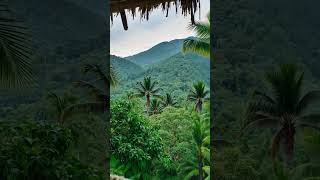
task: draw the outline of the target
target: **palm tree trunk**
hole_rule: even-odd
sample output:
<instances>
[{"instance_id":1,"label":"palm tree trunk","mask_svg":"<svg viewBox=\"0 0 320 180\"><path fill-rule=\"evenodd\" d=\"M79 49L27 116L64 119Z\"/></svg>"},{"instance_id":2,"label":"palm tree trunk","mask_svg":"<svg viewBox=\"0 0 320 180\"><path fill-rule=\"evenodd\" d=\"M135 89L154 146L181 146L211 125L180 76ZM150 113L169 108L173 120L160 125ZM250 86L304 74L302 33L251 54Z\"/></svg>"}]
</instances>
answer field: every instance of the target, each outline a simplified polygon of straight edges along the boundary
<instances>
[{"instance_id":1,"label":"palm tree trunk","mask_svg":"<svg viewBox=\"0 0 320 180\"><path fill-rule=\"evenodd\" d=\"M149 108L150 106L150 95L146 95L146 107Z\"/></svg>"},{"instance_id":2,"label":"palm tree trunk","mask_svg":"<svg viewBox=\"0 0 320 180\"><path fill-rule=\"evenodd\" d=\"M293 166L294 148L294 139L295 129L293 128L287 128L285 132L285 135L283 141L283 155L284 165L287 169L291 169Z\"/></svg>"},{"instance_id":3,"label":"palm tree trunk","mask_svg":"<svg viewBox=\"0 0 320 180\"><path fill-rule=\"evenodd\" d=\"M195 110L198 112L201 112L202 110L202 102L203 101L199 100L198 101L196 104Z\"/></svg>"},{"instance_id":4,"label":"palm tree trunk","mask_svg":"<svg viewBox=\"0 0 320 180\"><path fill-rule=\"evenodd\" d=\"M198 166L199 176L199 180L203 180L203 158L201 148L201 147L202 146L198 147L199 154L198 159Z\"/></svg>"}]
</instances>

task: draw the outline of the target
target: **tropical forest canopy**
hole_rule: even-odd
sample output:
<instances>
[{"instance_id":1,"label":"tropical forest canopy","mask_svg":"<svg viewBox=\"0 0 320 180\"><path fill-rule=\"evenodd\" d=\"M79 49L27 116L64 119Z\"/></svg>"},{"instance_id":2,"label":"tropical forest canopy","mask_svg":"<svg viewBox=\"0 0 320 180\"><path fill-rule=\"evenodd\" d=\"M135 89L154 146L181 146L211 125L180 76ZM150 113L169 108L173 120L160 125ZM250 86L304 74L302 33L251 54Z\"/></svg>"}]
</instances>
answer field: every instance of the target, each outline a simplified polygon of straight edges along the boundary
<instances>
[{"instance_id":1,"label":"tropical forest canopy","mask_svg":"<svg viewBox=\"0 0 320 180\"><path fill-rule=\"evenodd\" d=\"M265 77L265 73L279 71L280 64L295 64L298 69L297 78L300 72L304 72L301 94L305 94L309 92L320 88L319 64L319 45L320 41L319 30L319 15L317 7L320 5L318 1L301 1L254 0L228 1L218 0L213 4L214 8L212 10L215 23L214 31L216 35L215 48L215 69L212 69L216 95L214 107L215 113L214 118L215 134L220 138L230 140L233 146L215 154L212 159L216 162L212 169L217 179L301 179L311 177L318 177L319 167L308 164L316 158L305 143L305 138L317 139L318 133L308 129L301 130L296 128L293 161L290 171L286 169L285 159L281 151L274 160L271 155L272 143L279 129L264 123L264 127L242 130L248 122L248 111L249 105L254 99L254 92L257 91L273 95L272 86ZM313 102L308 108L308 112L320 113L318 102ZM290 94L291 90L287 88L286 93ZM319 143L312 148L319 147Z\"/></svg>"},{"instance_id":2,"label":"tropical forest canopy","mask_svg":"<svg viewBox=\"0 0 320 180\"><path fill-rule=\"evenodd\" d=\"M202 174L201 179L210 178L209 147L209 90L209 70L210 62L208 59L195 54L181 52L184 39L178 39L167 42L163 42L145 51L132 56L123 58L115 56L111 56L111 64L119 83L111 89L111 137L112 154L111 163L111 172L123 176L134 179L179 179L184 178L188 179L199 178L199 174ZM201 158L201 172L199 172L199 158ZM195 91L197 83L199 92ZM197 104L199 99L202 103Z\"/></svg>"}]
</instances>

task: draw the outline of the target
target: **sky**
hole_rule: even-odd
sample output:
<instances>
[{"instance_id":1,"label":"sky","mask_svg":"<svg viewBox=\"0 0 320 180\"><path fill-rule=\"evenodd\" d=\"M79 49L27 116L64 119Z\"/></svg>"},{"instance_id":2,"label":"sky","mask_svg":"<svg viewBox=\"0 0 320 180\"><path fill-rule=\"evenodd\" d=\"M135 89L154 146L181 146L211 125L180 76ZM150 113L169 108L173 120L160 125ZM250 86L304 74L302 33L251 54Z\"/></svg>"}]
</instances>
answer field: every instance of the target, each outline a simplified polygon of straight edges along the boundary
<instances>
[{"instance_id":1,"label":"sky","mask_svg":"<svg viewBox=\"0 0 320 180\"><path fill-rule=\"evenodd\" d=\"M139 16L134 19L127 14L128 24L129 29L126 31L124 30L122 25L120 16L114 17L113 21L110 26L111 33L110 36L110 53L117 56L124 57L128 56L133 55L146 50L160 43L165 41L169 41L175 39L181 39L189 37L195 34L186 27L190 24L190 15L186 16L186 17L181 14L181 9L178 9L178 13L175 12L175 8L171 8L169 12L169 16L166 18L164 12L160 9L153 10L150 14L149 20L141 20ZM200 19L199 16L199 11L196 12L195 20L197 21L202 20L200 21L206 20L206 16L209 11L210 7L210 0L201 0L201 6Z\"/></svg>"}]
</instances>

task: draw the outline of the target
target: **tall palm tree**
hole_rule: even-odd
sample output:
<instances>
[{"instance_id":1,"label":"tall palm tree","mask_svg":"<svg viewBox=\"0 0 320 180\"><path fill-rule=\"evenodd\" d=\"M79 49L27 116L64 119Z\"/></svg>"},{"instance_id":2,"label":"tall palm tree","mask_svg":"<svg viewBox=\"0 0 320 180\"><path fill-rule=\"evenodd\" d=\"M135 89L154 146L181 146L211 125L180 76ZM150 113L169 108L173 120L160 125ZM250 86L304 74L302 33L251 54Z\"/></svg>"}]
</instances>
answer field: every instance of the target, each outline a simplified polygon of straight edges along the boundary
<instances>
[{"instance_id":1,"label":"tall palm tree","mask_svg":"<svg viewBox=\"0 0 320 180\"><path fill-rule=\"evenodd\" d=\"M164 97L162 97L162 100L161 105L164 107L173 106L171 107L176 107L178 103L177 102L174 98L170 93L166 93Z\"/></svg>"},{"instance_id":2,"label":"tall palm tree","mask_svg":"<svg viewBox=\"0 0 320 180\"><path fill-rule=\"evenodd\" d=\"M192 131L193 143L195 144L195 148L196 156L188 161L182 165L182 171L187 173L185 179L190 179L193 177L197 177L197 179L201 180L206 179L210 179L210 164L209 166L210 158L210 148L209 150L210 141L209 128L208 123L205 123L203 119L202 119L198 116L197 115L193 122Z\"/></svg>"},{"instance_id":3,"label":"tall palm tree","mask_svg":"<svg viewBox=\"0 0 320 180\"><path fill-rule=\"evenodd\" d=\"M254 91L254 98L249 106L247 114L248 122L243 128L261 127L266 128L270 127L279 129L272 140L272 156L274 161L279 148L283 148L284 155L283 153L284 165L287 169L292 167L294 148L294 140L296 129L303 127L319 128L320 114L311 114L307 112L312 103L316 102L320 96L320 91L310 91L304 94L302 93L303 81L303 73L300 73L295 65L291 64L285 64L280 66L280 70L266 73L266 79L270 86L270 92Z\"/></svg>"},{"instance_id":4,"label":"tall palm tree","mask_svg":"<svg viewBox=\"0 0 320 180\"><path fill-rule=\"evenodd\" d=\"M207 96L209 93L209 91L207 90L205 90L205 85L203 81L199 81L193 85L193 89L191 90L189 95L188 95L187 99L194 102L195 104L195 111L200 112L202 111L202 106L205 99L206 101Z\"/></svg>"},{"instance_id":5,"label":"tall palm tree","mask_svg":"<svg viewBox=\"0 0 320 180\"><path fill-rule=\"evenodd\" d=\"M208 13L206 22L197 22L194 24L190 24L188 28L196 32L196 39L190 39L184 40L183 46L182 49L183 52L193 52L199 54L203 56L208 57L210 56L210 13Z\"/></svg>"},{"instance_id":6,"label":"tall palm tree","mask_svg":"<svg viewBox=\"0 0 320 180\"><path fill-rule=\"evenodd\" d=\"M193 130L193 138L196 144L197 148L198 169L198 175L200 180L202 180L204 175L203 169L204 165L204 151L206 151L208 155L209 153L209 149L206 147L209 145L210 139L209 132L209 128L203 127L203 124L200 119L194 121Z\"/></svg>"},{"instance_id":7,"label":"tall palm tree","mask_svg":"<svg viewBox=\"0 0 320 180\"><path fill-rule=\"evenodd\" d=\"M148 76L143 78L145 79L141 82L138 82L138 87L136 88L137 92L136 96L141 97L145 97L146 99L146 107L148 108L150 107L150 103L151 97L160 97L160 95L158 93L160 90L161 89L156 87L158 83L157 81L153 81L152 82L151 77Z\"/></svg>"},{"instance_id":8,"label":"tall palm tree","mask_svg":"<svg viewBox=\"0 0 320 180\"><path fill-rule=\"evenodd\" d=\"M0 86L12 88L13 87L24 87L29 86L34 84L34 77L30 63L32 51L30 40L30 35L27 31L27 28L15 19L10 17L10 12L8 8L8 1L0 0L0 13L1 11L0 20L0 82Z\"/></svg>"},{"instance_id":9,"label":"tall palm tree","mask_svg":"<svg viewBox=\"0 0 320 180\"><path fill-rule=\"evenodd\" d=\"M84 69L84 73L93 73L95 76L97 78L89 82L90 81L77 81L74 83L76 87L87 88L88 94L91 98L88 102L80 103L72 105L66 108L61 117L63 123L65 119L75 114L82 113L87 113L91 112L98 113L107 113L104 115L109 116L110 102L109 92L110 90L110 86L116 86L118 81L117 82L116 74L112 68L108 70L104 71L100 65L85 64ZM110 158L110 151L109 153L110 145L109 141L110 137L110 133L108 130L106 134L107 149L106 153L106 157L103 161L105 166L105 171L108 176L110 173L110 166L109 162ZM93 84L98 81L102 81L102 88L99 87ZM110 128L110 122L106 122L106 129L109 130Z\"/></svg>"}]
</instances>

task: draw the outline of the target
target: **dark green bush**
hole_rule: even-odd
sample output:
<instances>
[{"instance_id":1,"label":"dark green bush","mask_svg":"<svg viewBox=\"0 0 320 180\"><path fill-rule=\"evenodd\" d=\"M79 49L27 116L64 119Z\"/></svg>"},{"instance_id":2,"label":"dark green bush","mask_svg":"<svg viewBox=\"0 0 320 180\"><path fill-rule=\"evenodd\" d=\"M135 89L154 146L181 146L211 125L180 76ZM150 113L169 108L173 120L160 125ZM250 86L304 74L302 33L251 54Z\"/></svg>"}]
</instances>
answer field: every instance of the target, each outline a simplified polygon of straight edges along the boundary
<instances>
[{"instance_id":1,"label":"dark green bush","mask_svg":"<svg viewBox=\"0 0 320 180\"><path fill-rule=\"evenodd\" d=\"M22 122L14 121L2 121L0 124L0 179L7 180L57 180L90 179L94 180L103 179L102 173L97 170L82 163L77 159L73 157L69 150L73 137L70 130L57 125L50 124L39 122L32 122L26 121Z\"/></svg>"}]
</instances>

